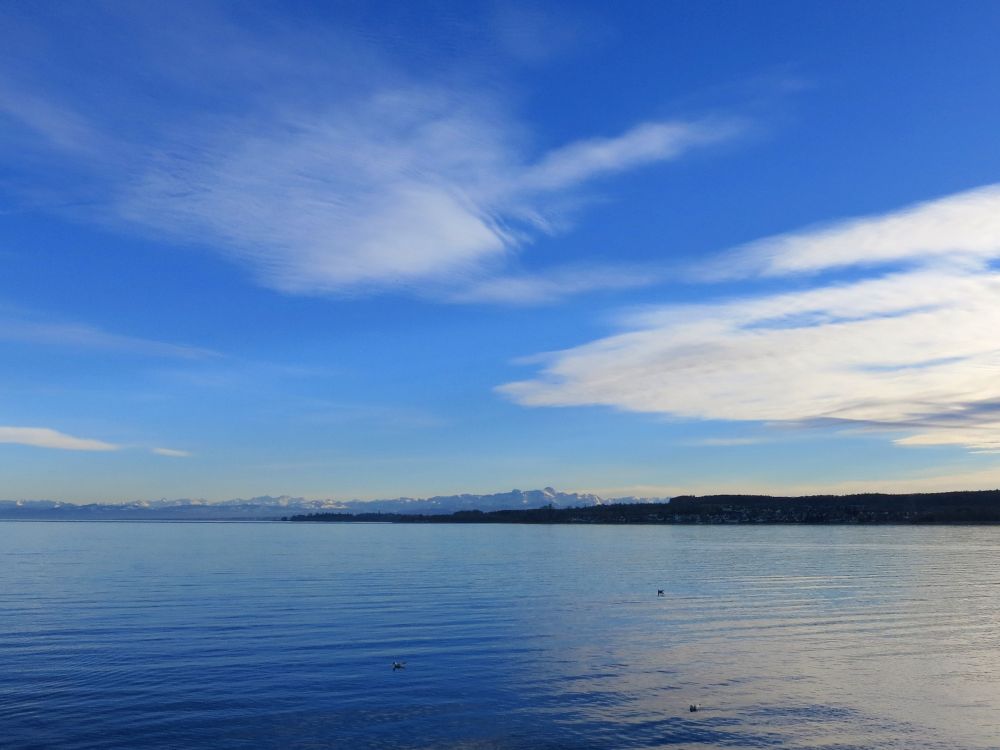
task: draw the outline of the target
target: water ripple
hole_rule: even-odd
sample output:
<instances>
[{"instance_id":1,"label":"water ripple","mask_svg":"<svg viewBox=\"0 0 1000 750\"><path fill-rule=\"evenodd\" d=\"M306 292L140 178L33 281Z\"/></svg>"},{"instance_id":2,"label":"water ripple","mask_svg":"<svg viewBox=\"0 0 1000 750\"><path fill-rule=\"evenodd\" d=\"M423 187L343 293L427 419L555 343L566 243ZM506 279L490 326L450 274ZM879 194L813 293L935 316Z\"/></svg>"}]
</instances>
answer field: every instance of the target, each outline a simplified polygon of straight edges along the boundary
<instances>
[{"instance_id":1,"label":"water ripple","mask_svg":"<svg viewBox=\"0 0 1000 750\"><path fill-rule=\"evenodd\" d=\"M276 524L0 523L0 746L7 748L482 748L781 748L949 750L1000 747L1000 596L1000 529L981 527L520 527Z\"/></svg>"}]
</instances>

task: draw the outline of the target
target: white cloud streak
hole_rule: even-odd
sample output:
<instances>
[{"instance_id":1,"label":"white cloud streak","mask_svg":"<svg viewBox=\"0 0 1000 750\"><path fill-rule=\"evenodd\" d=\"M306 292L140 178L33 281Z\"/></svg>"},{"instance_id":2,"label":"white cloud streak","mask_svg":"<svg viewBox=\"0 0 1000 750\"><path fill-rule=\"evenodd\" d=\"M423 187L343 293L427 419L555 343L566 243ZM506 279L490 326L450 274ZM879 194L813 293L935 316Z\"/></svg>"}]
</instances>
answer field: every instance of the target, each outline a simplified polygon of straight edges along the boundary
<instances>
[{"instance_id":1,"label":"white cloud streak","mask_svg":"<svg viewBox=\"0 0 1000 750\"><path fill-rule=\"evenodd\" d=\"M738 278L749 275L778 276L796 273L813 273L829 269L916 261L936 258L953 262L965 262L1000 256L1000 184L993 184L939 199L925 202L883 215L859 218L805 231L786 234L751 243L726 255L706 270L709 275Z\"/></svg>"},{"instance_id":2,"label":"white cloud streak","mask_svg":"<svg viewBox=\"0 0 1000 750\"><path fill-rule=\"evenodd\" d=\"M0 340L90 349L117 351L157 357L187 359L202 359L220 356L215 352L202 348L116 334L85 324L40 322L10 319L0 319Z\"/></svg>"},{"instance_id":3,"label":"white cloud streak","mask_svg":"<svg viewBox=\"0 0 1000 750\"><path fill-rule=\"evenodd\" d=\"M734 437L730 438L706 438L690 441L682 444L694 447L739 447L764 444L773 441L763 437Z\"/></svg>"},{"instance_id":4,"label":"white cloud streak","mask_svg":"<svg viewBox=\"0 0 1000 750\"><path fill-rule=\"evenodd\" d=\"M151 452L157 455L168 457L179 458L189 457L193 454L187 451L159 447L151 448Z\"/></svg>"},{"instance_id":5,"label":"white cloud streak","mask_svg":"<svg viewBox=\"0 0 1000 750\"><path fill-rule=\"evenodd\" d=\"M14 444L53 449L79 451L117 451L121 446L94 439L79 438L47 428L35 427L22 427L2 426L0 430L0 443Z\"/></svg>"},{"instance_id":6,"label":"white cloud streak","mask_svg":"<svg viewBox=\"0 0 1000 750\"><path fill-rule=\"evenodd\" d=\"M46 140L49 145L60 151L85 155L93 155L100 146L106 145L85 119L70 109L53 103L42 96L23 90L16 89L9 83L0 79L0 118L8 118L30 132L34 132Z\"/></svg>"},{"instance_id":7,"label":"white cloud streak","mask_svg":"<svg viewBox=\"0 0 1000 750\"><path fill-rule=\"evenodd\" d=\"M470 283L462 289L444 298L450 301L468 303L488 303L515 305L540 305L557 303L571 296L592 292L638 288L661 282L663 274L650 269L623 266L615 267L595 267L567 267L551 269L544 273L498 276Z\"/></svg>"},{"instance_id":8,"label":"white cloud streak","mask_svg":"<svg viewBox=\"0 0 1000 750\"><path fill-rule=\"evenodd\" d=\"M1000 191L992 186L891 214L762 241L741 252L769 273L791 274L807 268L865 267L873 257L916 264L908 270L800 290L699 305L667 306L630 317L629 331L544 357L544 371L535 379L503 385L499 390L523 405L534 406L604 405L628 411L662 413L684 418L781 423L821 424L895 431L901 445L961 445L979 451L1000 451L1000 275L988 263L1000 257L1000 224L993 213ZM950 241L956 251L945 252Z\"/></svg>"},{"instance_id":9,"label":"white cloud streak","mask_svg":"<svg viewBox=\"0 0 1000 750\"><path fill-rule=\"evenodd\" d=\"M621 131L572 139L546 152L534 147L535 134L505 103L496 57L463 60L461 71L419 55L408 63L402 50L376 50L370 38L331 24L296 25L284 16L229 14L225 8L199 3L171 6L169 13L147 5L112 5L94 9L82 28L74 12L28 10L1 32L0 53L0 154L9 165L28 165L15 183L21 198L93 221L219 252L250 269L261 284L293 294L355 294L398 289L435 298L483 300L470 288L509 276L508 261L540 237L568 229L567 207L587 204L580 192L598 179L674 159L741 135L747 124L733 119L660 119L622 124ZM605 25L593 20L579 26L580 14L499 10L482 44L507 47L517 58L547 56L557 47L582 43L588 27L600 31ZM517 304L546 295L491 293L498 303L512 297ZM109 79L105 61L128 58L131 63ZM61 45L62 33L74 33L73 45ZM94 60L79 51L91 48L102 50ZM600 280L592 278L581 290L597 289ZM45 171L37 169L39 154L47 158ZM161 96L145 95L153 84Z\"/></svg>"},{"instance_id":10,"label":"white cloud streak","mask_svg":"<svg viewBox=\"0 0 1000 750\"><path fill-rule=\"evenodd\" d=\"M125 185L112 211L133 223L194 243L222 246L229 255L253 267L263 283L291 293L325 293L434 284L458 287L494 276L512 252L530 241L538 227L553 230L545 218L548 202L600 176L675 158L693 148L733 137L739 128L734 123L647 123L615 137L583 141L553 151L535 163L526 163L515 144L517 127L496 114L492 105L446 91L416 90L382 92L356 104L271 122L213 128L217 135L188 134L198 145L161 153L137 181Z\"/></svg>"},{"instance_id":11,"label":"white cloud streak","mask_svg":"<svg viewBox=\"0 0 1000 750\"><path fill-rule=\"evenodd\" d=\"M648 163L674 158L693 148L725 140L736 135L743 129L736 121L711 123L659 122L641 124L618 136L610 138L594 138L575 142L546 154L538 163L528 168L520 180L525 187L543 190L562 189L601 175L615 173Z\"/></svg>"}]
</instances>

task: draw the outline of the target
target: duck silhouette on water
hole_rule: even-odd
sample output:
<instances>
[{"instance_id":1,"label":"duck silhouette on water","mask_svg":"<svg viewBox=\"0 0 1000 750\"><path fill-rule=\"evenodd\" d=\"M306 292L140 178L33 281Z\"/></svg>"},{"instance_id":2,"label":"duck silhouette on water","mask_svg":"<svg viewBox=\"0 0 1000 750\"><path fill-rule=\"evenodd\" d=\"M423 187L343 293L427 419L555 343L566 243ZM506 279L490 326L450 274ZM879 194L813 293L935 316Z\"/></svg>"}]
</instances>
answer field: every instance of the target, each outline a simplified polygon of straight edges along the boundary
<instances>
[{"instance_id":1,"label":"duck silhouette on water","mask_svg":"<svg viewBox=\"0 0 1000 750\"><path fill-rule=\"evenodd\" d=\"M394 661L392 665L392 670L395 671L405 669L406 665L406 662Z\"/></svg>"}]
</instances>

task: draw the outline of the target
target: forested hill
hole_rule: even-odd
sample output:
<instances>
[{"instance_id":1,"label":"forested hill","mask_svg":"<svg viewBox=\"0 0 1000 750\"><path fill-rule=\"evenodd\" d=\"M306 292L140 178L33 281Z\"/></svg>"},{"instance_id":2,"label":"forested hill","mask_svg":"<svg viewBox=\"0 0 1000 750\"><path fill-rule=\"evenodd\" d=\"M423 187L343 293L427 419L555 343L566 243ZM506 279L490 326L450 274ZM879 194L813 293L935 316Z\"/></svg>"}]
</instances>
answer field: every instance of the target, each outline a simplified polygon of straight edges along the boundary
<instances>
[{"instance_id":1,"label":"forested hill","mask_svg":"<svg viewBox=\"0 0 1000 750\"><path fill-rule=\"evenodd\" d=\"M500 510L491 512L463 511L445 515L427 515L384 513L325 513L292 516L289 520L323 522L470 523L555 523L632 524L727 524L736 523L873 524L1000 523L1000 490L912 494L871 494L782 497L743 495L681 496L664 503L613 504L571 508L548 507L535 509Z\"/></svg>"}]
</instances>

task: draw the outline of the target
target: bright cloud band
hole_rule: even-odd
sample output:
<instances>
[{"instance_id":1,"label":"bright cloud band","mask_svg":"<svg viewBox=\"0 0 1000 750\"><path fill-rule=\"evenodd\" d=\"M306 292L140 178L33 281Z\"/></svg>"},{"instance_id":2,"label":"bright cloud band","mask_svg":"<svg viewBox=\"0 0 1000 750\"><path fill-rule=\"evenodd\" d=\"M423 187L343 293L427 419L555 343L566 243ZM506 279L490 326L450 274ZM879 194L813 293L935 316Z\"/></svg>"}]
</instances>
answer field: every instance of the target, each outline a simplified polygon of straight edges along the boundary
<instances>
[{"instance_id":1,"label":"bright cloud band","mask_svg":"<svg viewBox=\"0 0 1000 750\"><path fill-rule=\"evenodd\" d=\"M773 275L828 268L863 267L882 261L906 261L914 268L796 291L698 305L668 306L632 318L630 331L547 356L545 371L536 379L506 384L500 390L521 404L532 406L604 405L631 411L669 414L685 418L795 423L831 422L905 432L898 442L908 445L957 444L977 450L1000 451L1000 275L988 265L1000 255L1000 186L990 186L888 215L845 222L821 229L764 240L738 252L747 275L751 267Z\"/></svg>"},{"instance_id":2,"label":"bright cloud band","mask_svg":"<svg viewBox=\"0 0 1000 750\"><path fill-rule=\"evenodd\" d=\"M118 450L120 446L94 439L80 438L65 434L49 428L27 427L8 427L0 427L0 443L17 444L36 447L65 450L84 451L113 451Z\"/></svg>"}]
</instances>

